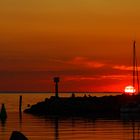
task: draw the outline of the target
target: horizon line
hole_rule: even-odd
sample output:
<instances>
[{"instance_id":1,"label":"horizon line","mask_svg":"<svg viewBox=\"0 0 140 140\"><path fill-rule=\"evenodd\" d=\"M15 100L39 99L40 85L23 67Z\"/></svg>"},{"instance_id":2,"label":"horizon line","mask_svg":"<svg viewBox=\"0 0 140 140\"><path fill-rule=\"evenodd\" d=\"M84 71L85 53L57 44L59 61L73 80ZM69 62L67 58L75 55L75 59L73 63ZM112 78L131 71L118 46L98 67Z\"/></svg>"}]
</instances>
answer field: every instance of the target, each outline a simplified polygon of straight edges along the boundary
<instances>
[{"instance_id":1,"label":"horizon line","mask_svg":"<svg viewBox=\"0 0 140 140\"><path fill-rule=\"evenodd\" d=\"M58 93L61 93L59 94L64 93L122 93L124 92L116 91L63 91ZM44 91L0 91L0 95L2 93L54 93L55 95L55 92L50 91L52 92Z\"/></svg>"}]
</instances>

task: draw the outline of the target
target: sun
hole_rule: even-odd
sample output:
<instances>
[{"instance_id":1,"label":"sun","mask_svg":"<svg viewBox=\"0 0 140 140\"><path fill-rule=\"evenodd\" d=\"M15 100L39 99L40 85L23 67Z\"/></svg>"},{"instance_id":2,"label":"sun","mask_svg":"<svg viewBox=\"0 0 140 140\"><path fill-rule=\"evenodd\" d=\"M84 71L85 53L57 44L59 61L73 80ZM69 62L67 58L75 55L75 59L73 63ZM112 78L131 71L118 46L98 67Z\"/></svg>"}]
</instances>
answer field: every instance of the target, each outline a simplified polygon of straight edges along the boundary
<instances>
[{"instance_id":1,"label":"sun","mask_svg":"<svg viewBox=\"0 0 140 140\"><path fill-rule=\"evenodd\" d=\"M125 94L133 95L136 91L136 90L133 86L129 85L131 86L126 86L124 90Z\"/></svg>"}]
</instances>

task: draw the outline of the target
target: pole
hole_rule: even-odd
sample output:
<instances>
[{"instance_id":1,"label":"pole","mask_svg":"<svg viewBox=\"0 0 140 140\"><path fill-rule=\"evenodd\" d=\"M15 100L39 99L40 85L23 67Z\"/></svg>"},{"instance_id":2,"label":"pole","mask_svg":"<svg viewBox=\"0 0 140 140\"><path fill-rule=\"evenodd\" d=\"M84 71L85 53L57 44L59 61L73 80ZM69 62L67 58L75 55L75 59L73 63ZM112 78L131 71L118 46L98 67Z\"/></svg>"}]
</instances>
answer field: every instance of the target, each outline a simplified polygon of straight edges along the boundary
<instances>
[{"instance_id":1,"label":"pole","mask_svg":"<svg viewBox=\"0 0 140 140\"><path fill-rule=\"evenodd\" d=\"M58 98L59 97L58 94L58 84L60 80L60 78L58 77L54 77L55 89L55 97Z\"/></svg>"},{"instance_id":2,"label":"pole","mask_svg":"<svg viewBox=\"0 0 140 140\"><path fill-rule=\"evenodd\" d=\"M20 95L19 100L19 112L21 115L22 109L22 95Z\"/></svg>"},{"instance_id":3,"label":"pole","mask_svg":"<svg viewBox=\"0 0 140 140\"><path fill-rule=\"evenodd\" d=\"M55 94L57 95L55 95L57 99L58 95L58 82L56 82L55 87Z\"/></svg>"}]
</instances>

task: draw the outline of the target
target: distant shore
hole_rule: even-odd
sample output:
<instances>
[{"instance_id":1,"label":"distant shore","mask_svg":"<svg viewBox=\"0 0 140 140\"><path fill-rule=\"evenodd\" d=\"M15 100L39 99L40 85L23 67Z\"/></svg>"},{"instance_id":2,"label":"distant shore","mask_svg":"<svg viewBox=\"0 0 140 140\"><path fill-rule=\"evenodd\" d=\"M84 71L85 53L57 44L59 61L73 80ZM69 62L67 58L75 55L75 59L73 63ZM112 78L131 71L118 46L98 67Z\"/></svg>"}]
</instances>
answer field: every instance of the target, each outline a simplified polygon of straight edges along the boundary
<instances>
[{"instance_id":1,"label":"distant shore","mask_svg":"<svg viewBox=\"0 0 140 140\"><path fill-rule=\"evenodd\" d=\"M40 92L34 91L0 91L0 95L2 93L8 93L6 94L13 93L20 93L18 94L23 93L53 93L55 92L51 92L45 91L47 92L43 91L44 92L38 91ZM64 92L59 92L62 93L118 93L122 94L122 92L106 92L108 91L100 92L88 92L82 91L84 92L80 91L82 92L73 91L67 92L68 91Z\"/></svg>"}]
</instances>

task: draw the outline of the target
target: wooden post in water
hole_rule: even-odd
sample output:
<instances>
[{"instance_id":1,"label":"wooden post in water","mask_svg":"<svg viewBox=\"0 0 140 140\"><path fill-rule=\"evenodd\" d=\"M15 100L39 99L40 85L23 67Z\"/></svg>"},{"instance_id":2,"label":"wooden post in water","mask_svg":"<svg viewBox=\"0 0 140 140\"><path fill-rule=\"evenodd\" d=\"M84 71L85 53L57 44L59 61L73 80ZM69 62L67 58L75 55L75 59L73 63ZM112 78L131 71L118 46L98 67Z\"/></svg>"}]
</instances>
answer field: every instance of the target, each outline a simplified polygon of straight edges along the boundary
<instances>
[{"instance_id":1,"label":"wooden post in water","mask_svg":"<svg viewBox=\"0 0 140 140\"><path fill-rule=\"evenodd\" d=\"M20 95L19 100L19 112L21 115L22 109L22 95Z\"/></svg>"}]
</instances>

